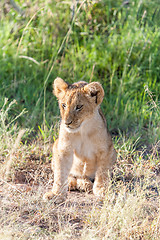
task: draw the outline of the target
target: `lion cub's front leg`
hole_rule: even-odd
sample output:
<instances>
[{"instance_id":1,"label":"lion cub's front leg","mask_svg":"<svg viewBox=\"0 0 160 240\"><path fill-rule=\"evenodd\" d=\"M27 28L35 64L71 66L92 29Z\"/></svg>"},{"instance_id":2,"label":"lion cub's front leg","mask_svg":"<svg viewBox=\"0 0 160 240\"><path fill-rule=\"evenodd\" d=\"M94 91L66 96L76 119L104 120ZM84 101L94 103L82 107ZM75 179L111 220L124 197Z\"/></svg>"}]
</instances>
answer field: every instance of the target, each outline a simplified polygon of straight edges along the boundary
<instances>
[{"instance_id":1,"label":"lion cub's front leg","mask_svg":"<svg viewBox=\"0 0 160 240\"><path fill-rule=\"evenodd\" d=\"M93 187L93 192L96 196L100 197L104 197L105 194L108 188L109 182L109 177L112 170L113 165L116 160L116 153L112 145L108 151L100 154L99 156L99 160L97 164L97 170L95 174L95 179Z\"/></svg>"},{"instance_id":2,"label":"lion cub's front leg","mask_svg":"<svg viewBox=\"0 0 160 240\"><path fill-rule=\"evenodd\" d=\"M94 195L96 195L98 197L104 197L108 187L108 180L109 170L105 168L101 167L99 167L96 172L95 179L93 187L93 191Z\"/></svg>"},{"instance_id":3,"label":"lion cub's front leg","mask_svg":"<svg viewBox=\"0 0 160 240\"><path fill-rule=\"evenodd\" d=\"M67 180L70 169L72 165L72 152L71 145L65 146L60 146L58 145L59 141L58 138L54 145L53 150L53 164L52 162L54 173L54 183L51 191L44 194L43 199L45 200L49 200L53 198L56 198L53 200L57 203L63 202L66 199L68 186Z\"/></svg>"}]
</instances>

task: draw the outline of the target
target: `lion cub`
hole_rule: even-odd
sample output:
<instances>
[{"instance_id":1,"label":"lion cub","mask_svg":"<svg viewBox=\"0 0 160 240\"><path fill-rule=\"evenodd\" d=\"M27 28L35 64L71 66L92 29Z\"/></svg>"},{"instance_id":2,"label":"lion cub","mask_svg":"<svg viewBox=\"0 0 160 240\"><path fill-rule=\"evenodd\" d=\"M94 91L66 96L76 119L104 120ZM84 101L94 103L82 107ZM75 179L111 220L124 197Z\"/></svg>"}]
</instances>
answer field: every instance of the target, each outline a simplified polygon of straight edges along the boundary
<instances>
[{"instance_id":1,"label":"lion cub","mask_svg":"<svg viewBox=\"0 0 160 240\"><path fill-rule=\"evenodd\" d=\"M104 95L104 91L100 83L96 82L89 83L83 82L78 82L71 85L67 83L60 78L56 78L53 84L54 92L55 96L58 98L61 116L62 120L60 126L59 138L55 142L53 148L53 155L52 166L54 173L54 184L52 190L44 195L44 199L50 199L56 196L59 202L63 201L66 197L67 189L78 189L90 192L93 187L93 193L98 196L103 196L106 190L108 174L116 159L116 153L114 149L111 137L107 130L105 118L100 108ZM95 178L94 185L91 180L91 178Z\"/></svg>"}]
</instances>

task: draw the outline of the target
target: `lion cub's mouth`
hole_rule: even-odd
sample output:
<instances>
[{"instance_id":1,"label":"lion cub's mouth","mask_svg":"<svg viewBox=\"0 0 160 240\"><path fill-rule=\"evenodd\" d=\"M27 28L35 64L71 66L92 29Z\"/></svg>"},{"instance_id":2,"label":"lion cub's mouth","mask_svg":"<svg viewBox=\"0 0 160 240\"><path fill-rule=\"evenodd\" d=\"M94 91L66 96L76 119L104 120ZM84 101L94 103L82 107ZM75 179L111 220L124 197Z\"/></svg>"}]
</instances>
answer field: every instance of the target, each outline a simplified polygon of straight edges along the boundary
<instances>
[{"instance_id":1,"label":"lion cub's mouth","mask_svg":"<svg viewBox=\"0 0 160 240\"><path fill-rule=\"evenodd\" d=\"M66 130L69 132L78 132L80 130L81 124L80 125L73 127L74 126L69 126L65 125Z\"/></svg>"}]
</instances>

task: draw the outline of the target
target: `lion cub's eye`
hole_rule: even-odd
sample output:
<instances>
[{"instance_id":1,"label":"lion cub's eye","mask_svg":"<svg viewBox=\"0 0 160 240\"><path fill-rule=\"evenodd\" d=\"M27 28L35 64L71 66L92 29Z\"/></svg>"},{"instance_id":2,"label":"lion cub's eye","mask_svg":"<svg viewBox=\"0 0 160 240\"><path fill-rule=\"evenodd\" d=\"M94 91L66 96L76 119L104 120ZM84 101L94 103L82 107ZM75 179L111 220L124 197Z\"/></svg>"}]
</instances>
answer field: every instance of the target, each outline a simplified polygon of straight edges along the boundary
<instances>
[{"instance_id":1,"label":"lion cub's eye","mask_svg":"<svg viewBox=\"0 0 160 240\"><path fill-rule=\"evenodd\" d=\"M66 104L64 103L62 103L62 107L63 109L66 108Z\"/></svg>"},{"instance_id":2,"label":"lion cub's eye","mask_svg":"<svg viewBox=\"0 0 160 240\"><path fill-rule=\"evenodd\" d=\"M77 105L75 109L77 110L75 111L80 111L83 107L83 105Z\"/></svg>"}]
</instances>

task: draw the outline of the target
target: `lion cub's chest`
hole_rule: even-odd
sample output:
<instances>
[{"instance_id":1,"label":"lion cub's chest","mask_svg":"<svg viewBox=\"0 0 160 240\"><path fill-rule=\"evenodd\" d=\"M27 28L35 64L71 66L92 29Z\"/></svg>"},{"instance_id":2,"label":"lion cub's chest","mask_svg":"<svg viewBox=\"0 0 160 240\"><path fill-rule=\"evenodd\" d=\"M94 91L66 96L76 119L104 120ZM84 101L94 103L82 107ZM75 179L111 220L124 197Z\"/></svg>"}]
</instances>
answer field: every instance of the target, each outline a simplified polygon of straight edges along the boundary
<instances>
[{"instance_id":1,"label":"lion cub's chest","mask_svg":"<svg viewBox=\"0 0 160 240\"><path fill-rule=\"evenodd\" d=\"M85 162L87 160L91 160L95 159L96 155L96 147L93 141L85 134L79 138L75 143L76 143L74 147L74 150L75 154L83 160L84 158Z\"/></svg>"}]
</instances>

